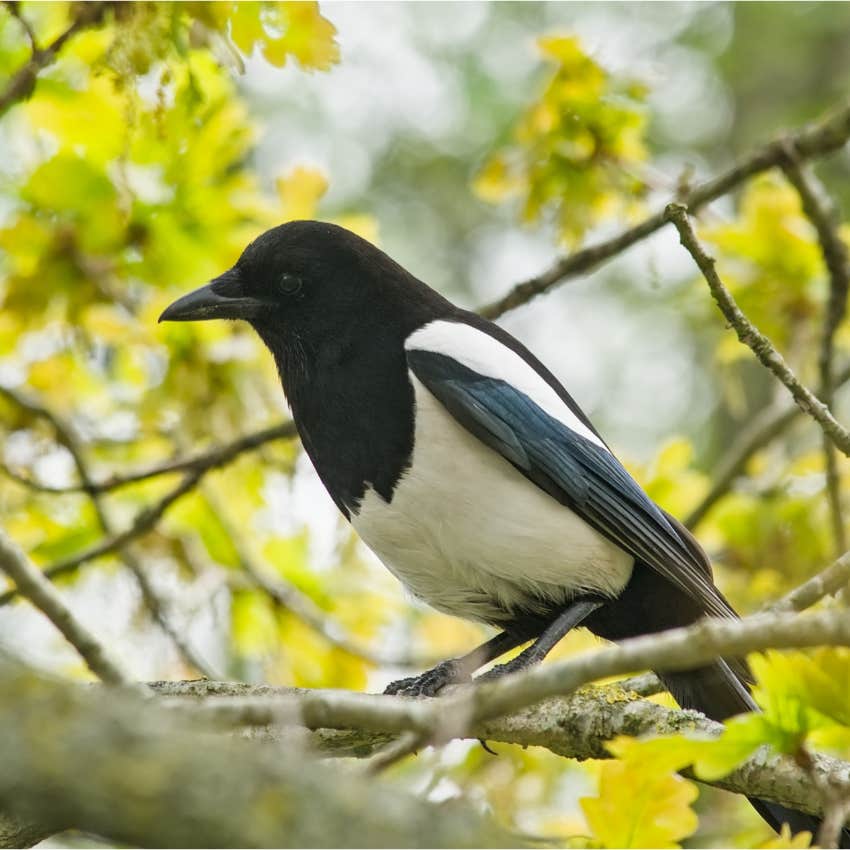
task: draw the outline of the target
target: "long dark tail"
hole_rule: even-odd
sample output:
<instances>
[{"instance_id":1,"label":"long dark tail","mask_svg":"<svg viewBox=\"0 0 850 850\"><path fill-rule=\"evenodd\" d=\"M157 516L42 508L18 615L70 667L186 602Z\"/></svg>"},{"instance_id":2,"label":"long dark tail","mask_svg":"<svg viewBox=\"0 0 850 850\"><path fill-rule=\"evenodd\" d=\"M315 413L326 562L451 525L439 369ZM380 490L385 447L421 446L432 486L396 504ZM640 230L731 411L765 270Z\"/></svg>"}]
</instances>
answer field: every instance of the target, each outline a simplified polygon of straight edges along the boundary
<instances>
[{"instance_id":1,"label":"long dark tail","mask_svg":"<svg viewBox=\"0 0 850 850\"><path fill-rule=\"evenodd\" d=\"M727 663L721 660L709 666L692 671L676 673L667 673L659 676L681 707L697 710L716 721L722 721L734 715L758 709L745 685ZM779 831L783 823L787 823L793 833L809 831L816 840L821 821L816 817L750 796L749 801L760 815L772 828ZM842 830L839 848L850 848L850 829Z\"/></svg>"}]
</instances>

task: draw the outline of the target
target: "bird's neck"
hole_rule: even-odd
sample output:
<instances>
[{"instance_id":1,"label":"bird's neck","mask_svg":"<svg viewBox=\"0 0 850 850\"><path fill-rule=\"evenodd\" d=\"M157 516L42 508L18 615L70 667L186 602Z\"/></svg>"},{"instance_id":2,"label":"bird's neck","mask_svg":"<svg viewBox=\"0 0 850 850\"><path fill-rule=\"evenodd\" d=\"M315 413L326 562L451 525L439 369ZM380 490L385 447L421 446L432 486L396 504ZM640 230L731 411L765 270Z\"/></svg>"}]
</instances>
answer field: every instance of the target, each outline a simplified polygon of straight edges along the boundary
<instances>
[{"instance_id":1,"label":"bird's neck","mask_svg":"<svg viewBox=\"0 0 850 850\"><path fill-rule=\"evenodd\" d=\"M408 465L413 448L414 408L413 390L408 377L403 335L377 330L372 334L353 334L316 346L308 340L288 336L286 340L263 336L274 357L303 445L331 496L347 517L354 513L367 488L372 488L389 502L397 481Z\"/></svg>"}]
</instances>

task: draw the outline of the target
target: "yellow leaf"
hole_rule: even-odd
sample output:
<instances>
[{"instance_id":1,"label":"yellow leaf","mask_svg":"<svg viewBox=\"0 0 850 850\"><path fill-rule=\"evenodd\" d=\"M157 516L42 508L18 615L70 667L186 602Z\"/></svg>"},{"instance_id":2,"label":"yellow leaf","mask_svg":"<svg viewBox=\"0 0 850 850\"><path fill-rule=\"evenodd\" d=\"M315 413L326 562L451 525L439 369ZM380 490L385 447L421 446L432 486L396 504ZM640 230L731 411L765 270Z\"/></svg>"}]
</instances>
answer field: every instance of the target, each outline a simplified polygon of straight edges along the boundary
<instances>
[{"instance_id":1,"label":"yellow leaf","mask_svg":"<svg viewBox=\"0 0 850 850\"><path fill-rule=\"evenodd\" d=\"M234 592L231 603L231 626L233 641L242 654L252 656L261 655L277 645L278 635L272 604L269 597L258 591L246 591Z\"/></svg>"},{"instance_id":2,"label":"yellow leaf","mask_svg":"<svg viewBox=\"0 0 850 850\"><path fill-rule=\"evenodd\" d=\"M783 823L779 835L759 844L757 848L775 848L778 850L795 850L798 848L807 848L811 847L812 834L807 831L803 831L792 836L790 829L787 823Z\"/></svg>"},{"instance_id":3,"label":"yellow leaf","mask_svg":"<svg viewBox=\"0 0 850 850\"><path fill-rule=\"evenodd\" d=\"M318 202L327 190L328 184L326 176L317 169L306 166L297 166L286 175L276 180L276 186L283 208L283 217L287 220L315 218Z\"/></svg>"},{"instance_id":4,"label":"yellow leaf","mask_svg":"<svg viewBox=\"0 0 850 850\"><path fill-rule=\"evenodd\" d=\"M601 766L598 797L581 799L581 805L595 839L605 848L674 848L680 846L678 842L695 831L699 821L690 806L699 794L693 784L671 772L659 771L654 763L627 759L608 762Z\"/></svg>"},{"instance_id":5,"label":"yellow leaf","mask_svg":"<svg viewBox=\"0 0 850 850\"><path fill-rule=\"evenodd\" d=\"M276 39L267 38L263 53L266 59L274 65L281 67L285 64L287 57L291 54L303 68L325 70L339 61L339 50L335 40L336 28L319 13L318 2L280 2L273 5L277 15L274 21L275 29L283 30L283 35Z\"/></svg>"},{"instance_id":6,"label":"yellow leaf","mask_svg":"<svg viewBox=\"0 0 850 850\"><path fill-rule=\"evenodd\" d=\"M521 188L521 183L514 179L510 173L505 158L495 154L478 173L473 181L473 189L480 198L493 203L500 202Z\"/></svg>"},{"instance_id":7,"label":"yellow leaf","mask_svg":"<svg viewBox=\"0 0 850 850\"><path fill-rule=\"evenodd\" d=\"M375 218L369 215L352 213L347 215L339 216L334 219L335 223L350 230L375 245L379 240L379 235L378 224Z\"/></svg>"},{"instance_id":8,"label":"yellow leaf","mask_svg":"<svg viewBox=\"0 0 850 850\"><path fill-rule=\"evenodd\" d=\"M485 200L499 202L517 194L522 198L521 217L533 223L548 212L559 225L564 241L577 243L589 227L608 218L634 215L647 188L638 169L647 156L644 140L646 121L643 106L645 91L630 81L611 75L586 52L574 36L547 36L538 41L542 53L553 69L538 99L530 105L513 129L513 144L489 156L474 181L474 190Z\"/></svg>"},{"instance_id":9,"label":"yellow leaf","mask_svg":"<svg viewBox=\"0 0 850 850\"><path fill-rule=\"evenodd\" d=\"M291 55L305 69L326 70L339 60L339 49L335 40L336 29L320 12L317 2L278 2L274 3L237 2L228 4L209 4L213 8L205 7L195 14L214 21L219 29L223 29L225 20L230 20L230 39L242 53L249 57L259 45L265 59L277 67L283 67Z\"/></svg>"}]
</instances>

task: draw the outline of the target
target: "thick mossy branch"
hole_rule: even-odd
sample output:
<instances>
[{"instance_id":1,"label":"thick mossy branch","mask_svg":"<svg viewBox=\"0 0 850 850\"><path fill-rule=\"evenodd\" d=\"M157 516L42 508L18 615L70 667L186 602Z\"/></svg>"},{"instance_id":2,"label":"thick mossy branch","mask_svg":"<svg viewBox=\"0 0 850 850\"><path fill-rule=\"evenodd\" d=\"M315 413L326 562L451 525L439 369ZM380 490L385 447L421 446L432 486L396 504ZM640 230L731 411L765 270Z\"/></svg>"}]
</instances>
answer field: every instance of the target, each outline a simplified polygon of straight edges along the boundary
<instances>
[{"instance_id":1,"label":"thick mossy branch","mask_svg":"<svg viewBox=\"0 0 850 850\"><path fill-rule=\"evenodd\" d=\"M193 682L153 682L148 687L167 699L165 704L188 719L216 720L223 728L251 730L251 736L281 742L289 741L296 727L311 729L311 746L325 754L340 757L367 758L403 733L407 708L418 703L398 697L286 688L256 687L200 680ZM467 729L456 732L456 737L499 743L542 747L560 756L582 760L610 758L606 743L618 736L664 735L682 733L705 737L718 737L723 727L696 712L673 710L643 699L617 685L583 689L569 696L549 698L503 717L472 723ZM773 756L761 751L729 775L710 784L727 790L767 799L816 814L822 811L823 799L818 787L811 782L811 772L787 757ZM813 763L817 773L847 782L850 765L818 756ZM424 703L439 713L446 698ZM422 715L411 714L409 729L416 729ZM360 717L354 716L354 706L358 704ZM315 721L321 716L322 727L316 728Z\"/></svg>"}]
</instances>

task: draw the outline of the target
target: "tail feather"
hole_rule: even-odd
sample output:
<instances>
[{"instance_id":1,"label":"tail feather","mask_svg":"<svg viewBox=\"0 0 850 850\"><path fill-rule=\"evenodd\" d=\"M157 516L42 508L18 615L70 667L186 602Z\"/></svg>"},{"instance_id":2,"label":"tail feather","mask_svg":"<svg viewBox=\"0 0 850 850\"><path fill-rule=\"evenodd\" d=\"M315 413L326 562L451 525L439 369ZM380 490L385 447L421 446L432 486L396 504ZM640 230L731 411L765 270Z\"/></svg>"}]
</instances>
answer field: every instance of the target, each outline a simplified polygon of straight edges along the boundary
<instances>
[{"instance_id":1,"label":"tail feather","mask_svg":"<svg viewBox=\"0 0 850 850\"><path fill-rule=\"evenodd\" d=\"M711 665L691 671L659 674L665 685L681 707L697 710L714 720L721 721L737 714L758 709L746 687L726 661L719 660ZM778 831L786 823L793 833L808 831L816 838L821 822L817 817L749 796L750 802L762 818L774 829ZM839 848L850 848L850 829L844 828L839 843Z\"/></svg>"}]
</instances>

